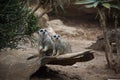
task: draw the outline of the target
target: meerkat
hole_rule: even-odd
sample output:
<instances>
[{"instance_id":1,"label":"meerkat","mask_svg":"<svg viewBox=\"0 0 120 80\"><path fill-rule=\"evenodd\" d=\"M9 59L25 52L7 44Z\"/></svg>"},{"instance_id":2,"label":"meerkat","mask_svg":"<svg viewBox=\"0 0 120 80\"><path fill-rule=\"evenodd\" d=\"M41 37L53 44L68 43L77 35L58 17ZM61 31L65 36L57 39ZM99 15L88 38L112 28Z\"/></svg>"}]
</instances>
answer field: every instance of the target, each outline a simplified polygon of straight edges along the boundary
<instances>
[{"instance_id":1,"label":"meerkat","mask_svg":"<svg viewBox=\"0 0 120 80\"><path fill-rule=\"evenodd\" d=\"M57 34L52 36L52 40L54 41L55 45L55 54L54 52L53 56L58 56L62 54L69 53L73 52L72 51L71 46L69 43L70 42L68 42L63 39L62 39L60 35Z\"/></svg>"},{"instance_id":2,"label":"meerkat","mask_svg":"<svg viewBox=\"0 0 120 80\"><path fill-rule=\"evenodd\" d=\"M40 29L38 32L39 37L38 46L38 50L41 51L45 52L50 49L53 50L53 54L55 51L55 45L50 36L48 33L49 32L45 29Z\"/></svg>"},{"instance_id":3,"label":"meerkat","mask_svg":"<svg viewBox=\"0 0 120 80\"><path fill-rule=\"evenodd\" d=\"M51 36L49 35L47 30L45 29L40 29L38 32L39 39L38 40L38 49L39 55L42 54L42 56L51 56L54 52L55 54L55 45L51 38ZM30 57L27 59L35 58L33 57L38 57L38 55L34 55Z\"/></svg>"}]
</instances>

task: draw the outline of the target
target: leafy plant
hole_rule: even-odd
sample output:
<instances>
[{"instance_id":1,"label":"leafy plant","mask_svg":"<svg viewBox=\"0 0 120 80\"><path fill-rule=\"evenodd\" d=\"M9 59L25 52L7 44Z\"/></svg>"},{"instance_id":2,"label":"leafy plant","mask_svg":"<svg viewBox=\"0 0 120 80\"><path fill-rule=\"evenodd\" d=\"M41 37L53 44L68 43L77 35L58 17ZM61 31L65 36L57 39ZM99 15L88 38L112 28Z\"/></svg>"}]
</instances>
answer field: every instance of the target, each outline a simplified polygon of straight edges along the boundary
<instances>
[{"instance_id":1,"label":"leafy plant","mask_svg":"<svg viewBox=\"0 0 120 80\"><path fill-rule=\"evenodd\" d=\"M22 1L16 0L6 0L8 1L1 0L0 3L0 49L2 49L6 47L15 48L20 40L24 38L22 37L25 37L25 35L31 36L31 34L35 32L35 30L36 32L38 28L37 23L37 19L33 14L29 14L30 11L28 9L25 5L26 5L26 2L21 0Z\"/></svg>"},{"instance_id":2,"label":"leafy plant","mask_svg":"<svg viewBox=\"0 0 120 80\"><path fill-rule=\"evenodd\" d=\"M93 8L103 7L108 9L113 8L119 9L120 11L120 6L117 1L118 0L81 0L77 1L73 4L84 5L88 8L90 8L95 7Z\"/></svg>"}]
</instances>

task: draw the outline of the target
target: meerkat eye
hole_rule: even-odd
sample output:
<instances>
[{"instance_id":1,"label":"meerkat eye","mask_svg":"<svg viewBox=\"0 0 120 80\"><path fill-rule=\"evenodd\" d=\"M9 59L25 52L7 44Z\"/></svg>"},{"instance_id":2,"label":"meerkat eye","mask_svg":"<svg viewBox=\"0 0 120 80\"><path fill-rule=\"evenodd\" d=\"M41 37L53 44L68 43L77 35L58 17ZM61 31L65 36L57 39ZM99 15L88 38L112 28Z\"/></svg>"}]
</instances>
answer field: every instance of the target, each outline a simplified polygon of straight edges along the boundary
<instances>
[{"instance_id":1,"label":"meerkat eye","mask_svg":"<svg viewBox=\"0 0 120 80\"><path fill-rule=\"evenodd\" d=\"M52 36L55 38L56 38L56 35Z\"/></svg>"},{"instance_id":2,"label":"meerkat eye","mask_svg":"<svg viewBox=\"0 0 120 80\"><path fill-rule=\"evenodd\" d=\"M40 30L40 32L43 32L43 30Z\"/></svg>"},{"instance_id":3,"label":"meerkat eye","mask_svg":"<svg viewBox=\"0 0 120 80\"><path fill-rule=\"evenodd\" d=\"M45 31L46 32L47 32L46 28Z\"/></svg>"},{"instance_id":4,"label":"meerkat eye","mask_svg":"<svg viewBox=\"0 0 120 80\"><path fill-rule=\"evenodd\" d=\"M59 34L58 37L60 38Z\"/></svg>"}]
</instances>

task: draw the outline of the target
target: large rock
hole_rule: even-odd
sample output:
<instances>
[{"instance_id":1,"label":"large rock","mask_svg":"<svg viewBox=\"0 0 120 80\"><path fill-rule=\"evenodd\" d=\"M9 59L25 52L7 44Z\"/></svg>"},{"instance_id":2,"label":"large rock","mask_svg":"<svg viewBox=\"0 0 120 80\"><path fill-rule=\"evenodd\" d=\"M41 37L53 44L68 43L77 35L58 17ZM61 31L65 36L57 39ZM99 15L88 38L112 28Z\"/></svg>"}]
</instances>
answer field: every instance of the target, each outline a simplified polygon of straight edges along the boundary
<instances>
[{"instance_id":1,"label":"large rock","mask_svg":"<svg viewBox=\"0 0 120 80\"><path fill-rule=\"evenodd\" d=\"M49 21L49 18L47 14L46 13L40 18L39 18L38 22L38 26L42 28L43 28L47 27L46 22ZM41 7L35 11L34 14L37 18L38 17L45 12L45 11L46 10ZM32 11L35 7L36 7L36 4L29 7Z\"/></svg>"},{"instance_id":2,"label":"large rock","mask_svg":"<svg viewBox=\"0 0 120 80\"><path fill-rule=\"evenodd\" d=\"M49 21L49 18L47 14L45 14L40 18L39 19L38 23L39 27L43 28L47 27L47 23L46 25L47 21ZM44 13L45 10L44 9L40 7L35 13L36 16L39 16Z\"/></svg>"},{"instance_id":3,"label":"large rock","mask_svg":"<svg viewBox=\"0 0 120 80\"><path fill-rule=\"evenodd\" d=\"M115 54L117 50L116 45L116 36L117 34L119 40L120 38L120 29L118 29L118 33L115 33L117 32L113 29L114 30L107 31L107 35L110 42L111 48L112 46L112 50ZM92 49L96 50L105 51L105 44L104 37L105 36L101 35L99 37L98 35L96 42L92 44L89 48Z\"/></svg>"},{"instance_id":4,"label":"large rock","mask_svg":"<svg viewBox=\"0 0 120 80\"><path fill-rule=\"evenodd\" d=\"M7 52L5 51L0 53L0 80L29 80L30 76L35 72L37 71L35 70L38 70L40 66L40 62L38 58L33 59L31 60L27 60L28 57L32 55L31 53L27 51L14 50L12 51Z\"/></svg>"},{"instance_id":5,"label":"large rock","mask_svg":"<svg viewBox=\"0 0 120 80\"><path fill-rule=\"evenodd\" d=\"M55 19L53 20L47 21L48 27L49 25L52 29L53 27L53 30L57 33L62 35L66 35L67 37L72 36L72 37L81 36L86 36L86 34L85 34L83 29L78 29L74 27L71 27L66 25L59 19Z\"/></svg>"}]
</instances>

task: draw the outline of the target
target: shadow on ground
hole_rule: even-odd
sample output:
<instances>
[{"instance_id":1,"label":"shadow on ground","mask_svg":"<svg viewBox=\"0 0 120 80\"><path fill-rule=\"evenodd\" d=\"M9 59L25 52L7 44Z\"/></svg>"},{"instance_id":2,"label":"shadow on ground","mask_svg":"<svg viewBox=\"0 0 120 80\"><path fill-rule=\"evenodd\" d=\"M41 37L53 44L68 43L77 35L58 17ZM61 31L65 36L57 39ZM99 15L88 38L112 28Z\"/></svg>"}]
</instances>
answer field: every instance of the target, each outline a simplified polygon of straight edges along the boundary
<instances>
[{"instance_id":1,"label":"shadow on ground","mask_svg":"<svg viewBox=\"0 0 120 80\"><path fill-rule=\"evenodd\" d=\"M62 76L61 76L58 71L55 71L48 68L48 67L45 66L40 68L39 69L35 74L34 72L33 76L32 74L30 80L66 80L66 79L63 74ZM68 79L67 78L67 80L68 80Z\"/></svg>"}]
</instances>

